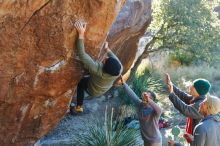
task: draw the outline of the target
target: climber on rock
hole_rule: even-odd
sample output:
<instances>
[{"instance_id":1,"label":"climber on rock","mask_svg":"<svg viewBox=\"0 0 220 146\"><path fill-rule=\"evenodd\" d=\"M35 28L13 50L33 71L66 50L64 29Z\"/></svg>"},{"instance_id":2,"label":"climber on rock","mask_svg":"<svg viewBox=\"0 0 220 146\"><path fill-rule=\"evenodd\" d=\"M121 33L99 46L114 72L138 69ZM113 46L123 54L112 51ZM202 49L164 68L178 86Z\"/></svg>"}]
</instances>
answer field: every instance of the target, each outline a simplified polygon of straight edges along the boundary
<instances>
[{"instance_id":1,"label":"climber on rock","mask_svg":"<svg viewBox=\"0 0 220 146\"><path fill-rule=\"evenodd\" d=\"M84 92L85 91L92 97L96 97L102 95L112 87L115 80L119 77L122 72L123 68L120 61L119 60L108 47L108 43L106 42L104 46L104 49L107 54L103 61L97 61L93 59L85 52L84 41L84 36L86 29L86 23L81 20L77 20L74 25L78 33L77 48L77 52L78 50L79 57L83 64L85 69L87 69L90 75L87 77L83 77L80 81L77 86L77 102L76 106L70 106L70 109L77 113L83 112L83 108Z\"/></svg>"}]
</instances>

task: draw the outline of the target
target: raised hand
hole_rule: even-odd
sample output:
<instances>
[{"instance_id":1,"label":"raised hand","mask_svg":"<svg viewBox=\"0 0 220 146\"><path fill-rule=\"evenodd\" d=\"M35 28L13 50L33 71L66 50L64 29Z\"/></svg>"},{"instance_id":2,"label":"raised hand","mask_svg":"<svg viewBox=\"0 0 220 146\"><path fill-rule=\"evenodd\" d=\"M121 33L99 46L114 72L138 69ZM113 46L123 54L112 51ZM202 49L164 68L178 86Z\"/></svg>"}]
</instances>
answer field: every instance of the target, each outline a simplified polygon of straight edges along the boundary
<instances>
[{"instance_id":1,"label":"raised hand","mask_svg":"<svg viewBox=\"0 0 220 146\"><path fill-rule=\"evenodd\" d=\"M76 28L79 35L80 40L81 39L84 39L84 34L86 30L86 27L87 23L85 21L81 20L77 20L74 24L75 28Z\"/></svg>"},{"instance_id":2,"label":"raised hand","mask_svg":"<svg viewBox=\"0 0 220 146\"><path fill-rule=\"evenodd\" d=\"M121 74L116 81L114 85L115 86L120 86L125 84L123 83L125 83L123 78Z\"/></svg>"},{"instance_id":3,"label":"raised hand","mask_svg":"<svg viewBox=\"0 0 220 146\"><path fill-rule=\"evenodd\" d=\"M143 92L142 94L143 100L146 100L144 101L149 102L150 98L148 93L147 92Z\"/></svg>"},{"instance_id":4,"label":"raised hand","mask_svg":"<svg viewBox=\"0 0 220 146\"><path fill-rule=\"evenodd\" d=\"M168 142L168 146L174 146L175 142L173 140L169 140Z\"/></svg>"},{"instance_id":5,"label":"raised hand","mask_svg":"<svg viewBox=\"0 0 220 146\"><path fill-rule=\"evenodd\" d=\"M171 85L172 83L170 77L170 76L167 72L166 75L166 80L167 86L168 84Z\"/></svg>"},{"instance_id":6,"label":"raised hand","mask_svg":"<svg viewBox=\"0 0 220 146\"><path fill-rule=\"evenodd\" d=\"M124 80L122 75L120 75L120 79L122 84L124 84Z\"/></svg>"},{"instance_id":7,"label":"raised hand","mask_svg":"<svg viewBox=\"0 0 220 146\"><path fill-rule=\"evenodd\" d=\"M191 143L193 140L194 139L192 135L187 133L184 133L183 137L187 140L188 143Z\"/></svg>"},{"instance_id":8,"label":"raised hand","mask_svg":"<svg viewBox=\"0 0 220 146\"><path fill-rule=\"evenodd\" d=\"M105 42L104 45L104 51L106 52L110 51L109 50L108 42Z\"/></svg>"},{"instance_id":9,"label":"raised hand","mask_svg":"<svg viewBox=\"0 0 220 146\"><path fill-rule=\"evenodd\" d=\"M173 92L173 85L171 81L170 76L167 72L166 74L166 81L168 89L168 92L171 93Z\"/></svg>"},{"instance_id":10,"label":"raised hand","mask_svg":"<svg viewBox=\"0 0 220 146\"><path fill-rule=\"evenodd\" d=\"M109 48L108 43L109 42L105 42L104 44L104 48L108 48L107 49Z\"/></svg>"}]
</instances>

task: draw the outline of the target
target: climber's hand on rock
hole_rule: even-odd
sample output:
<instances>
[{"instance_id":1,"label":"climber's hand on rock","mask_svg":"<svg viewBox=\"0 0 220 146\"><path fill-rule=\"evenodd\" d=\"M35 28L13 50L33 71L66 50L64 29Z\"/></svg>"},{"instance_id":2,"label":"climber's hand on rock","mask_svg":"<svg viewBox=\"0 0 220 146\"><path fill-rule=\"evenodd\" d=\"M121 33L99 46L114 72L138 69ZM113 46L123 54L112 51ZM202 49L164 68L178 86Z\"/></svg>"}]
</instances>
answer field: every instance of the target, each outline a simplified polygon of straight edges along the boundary
<instances>
[{"instance_id":1,"label":"climber's hand on rock","mask_svg":"<svg viewBox=\"0 0 220 146\"><path fill-rule=\"evenodd\" d=\"M105 52L109 52L110 50L108 44L108 42L105 42L104 44L104 48Z\"/></svg>"},{"instance_id":2,"label":"climber's hand on rock","mask_svg":"<svg viewBox=\"0 0 220 146\"><path fill-rule=\"evenodd\" d=\"M109 48L107 40L104 44L104 48L107 49Z\"/></svg>"},{"instance_id":3,"label":"climber's hand on rock","mask_svg":"<svg viewBox=\"0 0 220 146\"><path fill-rule=\"evenodd\" d=\"M77 30L77 31L79 35L79 39L84 39L84 34L86 30L86 27L87 23L85 21L81 20L77 20L74 25Z\"/></svg>"}]
</instances>

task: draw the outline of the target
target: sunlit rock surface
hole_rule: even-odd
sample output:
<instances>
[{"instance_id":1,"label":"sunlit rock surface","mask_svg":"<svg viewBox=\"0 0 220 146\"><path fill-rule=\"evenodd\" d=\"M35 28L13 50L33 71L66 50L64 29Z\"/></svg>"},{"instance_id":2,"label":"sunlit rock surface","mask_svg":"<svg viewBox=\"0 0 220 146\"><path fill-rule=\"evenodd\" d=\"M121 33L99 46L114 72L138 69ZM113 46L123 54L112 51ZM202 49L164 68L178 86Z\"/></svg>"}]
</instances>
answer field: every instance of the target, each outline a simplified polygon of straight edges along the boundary
<instances>
[{"instance_id":1,"label":"sunlit rock surface","mask_svg":"<svg viewBox=\"0 0 220 146\"><path fill-rule=\"evenodd\" d=\"M110 31L109 35L107 39L110 43L110 45L118 55L122 62L124 66L124 72L126 72L131 66L132 65L136 55L136 53L138 49L138 42L139 40L144 34L151 21L151 15L152 11L151 6L151 0L127 0L127 2L120 12L115 23L113 25Z\"/></svg>"},{"instance_id":2,"label":"sunlit rock surface","mask_svg":"<svg viewBox=\"0 0 220 146\"><path fill-rule=\"evenodd\" d=\"M128 0L126 4L120 12L121 8L126 0L76 0L78 1L67 0L63 1L59 0L34 0L28 1L22 0L18 1L4 0L0 2L0 101L0 142L1 146L20 145L32 145L41 137L54 127L66 113L71 97L75 91L76 86L83 74L83 67L78 58L75 46L76 37L76 32L71 21L81 18L88 22L88 26L85 40L86 50L93 58L98 59L102 58L103 50L101 49L104 41L108 40L113 51L119 56L124 66L126 72L132 64L137 51L137 46L138 40L144 33L151 19L151 0ZM112 28L111 27L114 21L115 22ZM118 20L115 21L116 15ZM121 13L117 17L118 12Z\"/></svg>"},{"instance_id":3,"label":"sunlit rock surface","mask_svg":"<svg viewBox=\"0 0 220 146\"><path fill-rule=\"evenodd\" d=\"M125 0L58 0L21 0L17 1L11 0L1 0L0 3L0 91L0 146L20 145L24 146L28 145L32 145L58 123L66 113L72 95L79 80L82 75L82 66L78 59L75 47L76 36L76 32L72 25L72 21L82 18L88 22L88 28L85 41L87 52L93 57L97 59L99 56L100 49L115 19Z\"/></svg>"}]
</instances>

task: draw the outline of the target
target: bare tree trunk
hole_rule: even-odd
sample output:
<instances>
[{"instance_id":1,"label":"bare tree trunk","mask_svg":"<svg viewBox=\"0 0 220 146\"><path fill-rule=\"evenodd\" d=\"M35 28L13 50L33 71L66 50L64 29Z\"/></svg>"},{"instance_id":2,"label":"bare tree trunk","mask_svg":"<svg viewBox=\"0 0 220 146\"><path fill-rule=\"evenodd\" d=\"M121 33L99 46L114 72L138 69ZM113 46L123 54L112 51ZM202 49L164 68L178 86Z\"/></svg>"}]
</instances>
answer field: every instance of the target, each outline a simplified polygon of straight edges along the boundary
<instances>
[{"instance_id":1,"label":"bare tree trunk","mask_svg":"<svg viewBox=\"0 0 220 146\"><path fill-rule=\"evenodd\" d=\"M151 46L155 43L156 39L156 37L153 37L151 41L146 45L143 53L139 56L137 60L134 64L134 65L131 69L130 76L128 80L128 82L131 82L139 65L141 64L142 60L148 57L149 56L149 52L153 52L150 50L149 51L150 46Z\"/></svg>"},{"instance_id":2,"label":"bare tree trunk","mask_svg":"<svg viewBox=\"0 0 220 146\"><path fill-rule=\"evenodd\" d=\"M144 51L138 58L134 65L131 69L130 76L128 80L128 82L131 82L139 65L140 65L143 59L147 58L150 52L154 52L160 50L161 48L165 48L164 47L160 47L154 50L150 50L149 48L151 48L154 44L157 39L162 39L158 37L155 36L157 35L154 35L152 39L145 47ZM163 24L156 34L159 34L162 30L163 32L164 26L164 24Z\"/></svg>"}]
</instances>

